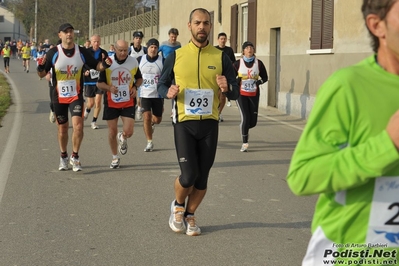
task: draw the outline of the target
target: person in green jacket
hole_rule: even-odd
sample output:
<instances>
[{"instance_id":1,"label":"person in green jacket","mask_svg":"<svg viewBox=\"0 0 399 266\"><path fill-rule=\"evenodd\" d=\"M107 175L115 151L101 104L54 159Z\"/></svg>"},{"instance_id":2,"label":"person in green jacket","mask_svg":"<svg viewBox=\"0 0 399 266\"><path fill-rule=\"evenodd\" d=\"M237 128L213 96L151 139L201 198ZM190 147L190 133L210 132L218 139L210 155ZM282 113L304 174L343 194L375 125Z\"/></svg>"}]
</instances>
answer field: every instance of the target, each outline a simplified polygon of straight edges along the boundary
<instances>
[{"instance_id":1,"label":"person in green jacket","mask_svg":"<svg viewBox=\"0 0 399 266\"><path fill-rule=\"evenodd\" d=\"M10 73L9 70L9 64L10 60L11 50L7 42L6 42L3 49L1 50L1 54L3 57L4 63L5 73Z\"/></svg>"},{"instance_id":2,"label":"person in green jacket","mask_svg":"<svg viewBox=\"0 0 399 266\"><path fill-rule=\"evenodd\" d=\"M313 109L293 155L287 178L290 189L297 195L306 195L319 194L312 225L312 235L302 265L307 266L334 265L399 265L399 116L399 0L363 0L362 9L364 20L372 40L372 47L375 54L352 66L338 70L328 78L318 91Z\"/></svg>"}]
</instances>

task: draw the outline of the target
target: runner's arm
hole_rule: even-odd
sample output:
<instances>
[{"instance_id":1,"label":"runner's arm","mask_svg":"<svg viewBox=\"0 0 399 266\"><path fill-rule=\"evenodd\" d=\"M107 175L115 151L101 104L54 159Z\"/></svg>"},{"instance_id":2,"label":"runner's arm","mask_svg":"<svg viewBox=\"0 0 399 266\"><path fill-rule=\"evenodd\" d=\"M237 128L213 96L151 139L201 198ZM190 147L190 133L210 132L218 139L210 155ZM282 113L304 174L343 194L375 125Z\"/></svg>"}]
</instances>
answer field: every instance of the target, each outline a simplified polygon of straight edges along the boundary
<instances>
[{"instance_id":1,"label":"runner's arm","mask_svg":"<svg viewBox=\"0 0 399 266\"><path fill-rule=\"evenodd\" d=\"M336 78L335 80L328 79L317 93L317 98L304 130L297 144L292 158L287 177L288 185L295 195L305 195L337 192L361 186L376 177L382 176L399 163L399 154L386 130L382 128L381 132L367 139L363 139L357 143L350 143L350 135L353 139L353 130L356 111L356 101L349 88Z\"/></svg>"},{"instance_id":2,"label":"runner's arm","mask_svg":"<svg viewBox=\"0 0 399 266\"><path fill-rule=\"evenodd\" d=\"M45 77L47 73L51 70L53 64L52 61L54 56L58 50L57 51L57 47L54 47L48 51L45 56L43 62L43 64L38 65L37 68L38 76L41 78Z\"/></svg>"},{"instance_id":3,"label":"runner's arm","mask_svg":"<svg viewBox=\"0 0 399 266\"><path fill-rule=\"evenodd\" d=\"M223 71L222 75L224 75L230 88L228 92L224 94L231 100L235 100L238 98L239 94L239 87L236 78L236 74L230 59L226 53L222 52L222 65Z\"/></svg>"},{"instance_id":4,"label":"runner's arm","mask_svg":"<svg viewBox=\"0 0 399 266\"><path fill-rule=\"evenodd\" d=\"M160 79L159 80L157 87L158 93L159 93L161 97L168 99L167 96L168 91L174 79L174 73L173 69L175 61L176 56L175 52L173 52L167 56L165 60Z\"/></svg>"}]
</instances>

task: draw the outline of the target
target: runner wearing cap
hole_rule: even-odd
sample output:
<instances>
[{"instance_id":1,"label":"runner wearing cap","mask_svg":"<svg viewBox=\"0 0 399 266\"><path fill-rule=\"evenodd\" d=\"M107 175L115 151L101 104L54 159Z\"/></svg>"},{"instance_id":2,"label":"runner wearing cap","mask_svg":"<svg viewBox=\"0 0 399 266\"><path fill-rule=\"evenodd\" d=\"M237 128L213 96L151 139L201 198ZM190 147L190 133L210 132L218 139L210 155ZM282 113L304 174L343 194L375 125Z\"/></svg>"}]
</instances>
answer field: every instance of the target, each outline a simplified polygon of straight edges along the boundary
<instances>
[{"instance_id":1,"label":"runner wearing cap","mask_svg":"<svg viewBox=\"0 0 399 266\"><path fill-rule=\"evenodd\" d=\"M147 54L147 48L141 45L144 35L142 31L135 31L133 34L133 41L130 45L129 51L129 55L136 58L145 54Z\"/></svg>"},{"instance_id":2,"label":"runner wearing cap","mask_svg":"<svg viewBox=\"0 0 399 266\"><path fill-rule=\"evenodd\" d=\"M137 57L147 54L147 48L141 45L144 35L142 31L135 31L133 34L133 41L130 45L129 50L129 55L137 59ZM136 113L135 118L137 120L141 120L142 118L142 111L140 97L141 97L140 90L138 88L137 97Z\"/></svg>"},{"instance_id":3,"label":"runner wearing cap","mask_svg":"<svg viewBox=\"0 0 399 266\"><path fill-rule=\"evenodd\" d=\"M163 59L158 53L159 45L159 41L153 38L147 42L148 54L137 58L143 79L143 83L140 87L141 97L141 106L143 114L143 127L147 140L147 144L144 150L146 152L152 151L154 147L152 140L155 127L155 124L161 124L162 118L164 100L157 91L157 86L160 75L163 68Z\"/></svg>"},{"instance_id":4,"label":"runner wearing cap","mask_svg":"<svg viewBox=\"0 0 399 266\"><path fill-rule=\"evenodd\" d=\"M54 87L54 91L51 98L53 103L58 129L58 138L61 154L59 170L68 170L68 155L67 151L69 122L68 117L68 110L71 116L73 130L72 137L72 152L69 162L72 166L73 171L77 172L82 170L78 153L80 148L83 137L83 116L84 104L82 91L83 85L82 72L84 63L91 68L102 72L112 64L112 60L107 57L103 57L101 62L97 61L86 48L80 46L74 43L74 29L71 24L65 23L60 26L58 36L62 42L49 50L44 58L37 68L38 74L40 78L45 77L48 72L52 71L52 83Z\"/></svg>"},{"instance_id":5,"label":"runner wearing cap","mask_svg":"<svg viewBox=\"0 0 399 266\"><path fill-rule=\"evenodd\" d=\"M248 152L248 147L249 129L255 127L257 123L259 102L259 85L260 85L268 81L268 77L266 69L262 61L256 58L255 53L254 46L251 42L247 41L242 44L242 58L232 64L238 73L240 92L237 102L241 116L240 131L241 129L242 141L243 142L240 152Z\"/></svg>"}]
</instances>

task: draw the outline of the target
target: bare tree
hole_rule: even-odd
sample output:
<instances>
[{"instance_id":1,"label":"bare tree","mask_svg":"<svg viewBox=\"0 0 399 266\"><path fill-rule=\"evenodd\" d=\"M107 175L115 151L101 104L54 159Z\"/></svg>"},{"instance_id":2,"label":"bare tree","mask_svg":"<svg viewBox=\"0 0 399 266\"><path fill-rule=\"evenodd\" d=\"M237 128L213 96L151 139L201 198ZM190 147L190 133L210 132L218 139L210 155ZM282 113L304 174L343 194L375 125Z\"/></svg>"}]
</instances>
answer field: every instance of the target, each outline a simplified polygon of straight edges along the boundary
<instances>
[{"instance_id":1,"label":"bare tree","mask_svg":"<svg viewBox=\"0 0 399 266\"><path fill-rule=\"evenodd\" d=\"M81 0L62 0L58 1L50 0L8 0L6 4L10 10L13 10L16 17L22 22L26 29L28 34L33 27L35 18L35 1L38 1L37 24L37 36L38 40L50 39L53 44L58 40L58 27L63 23L67 22L72 24L75 28L79 30L82 40L89 37L89 1ZM102 0L95 0L95 18L97 22L107 21L115 19L119 17L127 17L134 14L138 7L149 6L153 4L157 5L158 0L120 0L116 1Z\"/></svg>"}]
</instances>

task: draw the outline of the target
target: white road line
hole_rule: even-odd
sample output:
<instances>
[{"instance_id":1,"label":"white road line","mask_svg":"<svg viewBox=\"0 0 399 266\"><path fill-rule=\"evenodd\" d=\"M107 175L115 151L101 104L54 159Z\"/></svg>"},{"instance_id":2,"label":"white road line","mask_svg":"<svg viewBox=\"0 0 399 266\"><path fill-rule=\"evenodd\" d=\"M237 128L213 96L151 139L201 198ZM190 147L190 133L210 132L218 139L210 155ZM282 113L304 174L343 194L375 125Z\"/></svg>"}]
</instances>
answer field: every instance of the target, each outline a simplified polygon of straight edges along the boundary
<instances>
[{"instance_id":1,"label":"white road line","mask_svg":"<svg viewBox=\"0 0 399 266\"><path fill-rule=\"evenodd\" d=\"M266 115L260 114L260 113L257 115L262 117L276 122L290 127L293 128L297 129L301 131L303 131L304 127L294 125L290 123L279 120Z\"/></svg>"},{"instance_id":2,"label":"white road line","mask_svg":"<svg viewBox=\"0 0 399 266\"><path fill-rule=\"evenodd\" d=\"M11 87L12 92L15 96L11 99L16 108L15 115L11 130L7 140L5 148L1 156L0 161L0 204L2 199L7 181L15 153L19 137L22 124L22 111L21 100L19 92L13 81L2 71L1 72L7 79Z\"/></svg>"}]
</instances>

